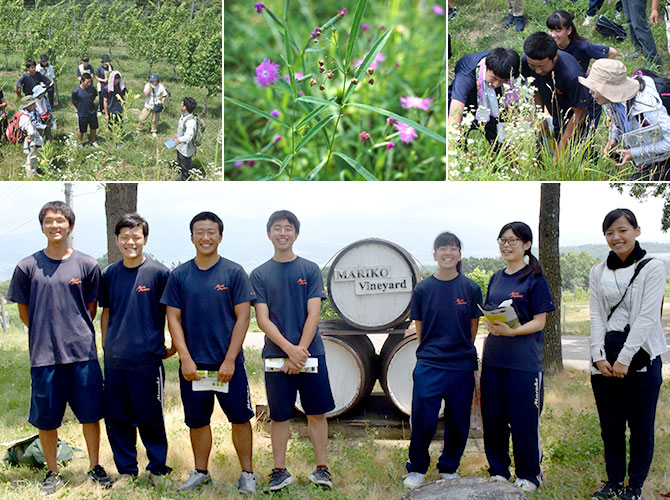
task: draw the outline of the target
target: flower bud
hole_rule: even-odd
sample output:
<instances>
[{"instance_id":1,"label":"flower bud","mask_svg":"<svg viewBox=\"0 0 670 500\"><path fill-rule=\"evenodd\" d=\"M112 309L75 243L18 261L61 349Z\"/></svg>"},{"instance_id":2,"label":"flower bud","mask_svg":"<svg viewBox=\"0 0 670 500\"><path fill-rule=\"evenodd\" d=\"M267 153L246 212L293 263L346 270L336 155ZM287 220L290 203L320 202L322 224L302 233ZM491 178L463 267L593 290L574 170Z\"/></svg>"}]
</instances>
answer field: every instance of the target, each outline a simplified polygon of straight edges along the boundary
<instances>
[{"instance_id":1,"label":"flower bud","mask_svg":"<svg viewBox=\"0 0 670 500\"><path fill-rule=\"evenodd\" d=\"M323 60L319 60L319 66L324 66L325 62Z\"/></svg>"},{"instance_id":2,"label":"flower bud","mask_svg":"<svg viewBox=\"0 0 670 500\"><path fill-rule=\"evenodd\" d=\"M324 67L319 67L319 72L322 73L325 71Z\"/></svg>"},{"instance_id":3,"label":"flower bud","mask_svg":"<svg viewBox=\"0 0 670 500\"><path fill-rule=\"evenodd\" d=\"M332 70L329 70L327 73L327 77L328 79L332 79L334 76L334 74Z\"/></svg>"},{"instance_id":4,"label":"flower bud","mask_svg":"<svg viewBox=\"0 0 670 500\"><path fill-rule=\"evenodd\" d=\"M372 85L374 84L374 79L372 78L371 77L368 81L369 84Z\"/></svg>"},{"instance_id":5,"label":"flower bud","mask_svg":"<svg viewBox=\"0 0 670 500\"><path fill-rule=\"evenodd\" d=\"M325 90L325 85L323 84L322 83L319 87L320 90L323 91Z\"/></svg>"},{"instance_id":6,"label":"flower bud","mask_svg":"<svg viewBox=\"0 0 670 500\"><path fill-rule=\"evenodd\" d=\"M309 84L311 87L315 85L318 82L314 79L311 79L309 83Z\"/></svg>"},{"instance_id":7,"label":"flower bud","mask_svg":"<svg viewBox=\"0 0 670 500\"><path fill-rule=\"evenodd\" d=\"M374 70L371 66L367 71L369 75L373 75L374 74Z\"/></svg>"},{"instance_id":8,"label":"flower bud","mask_svg":"<svg viewBox=\"0 0 670 500\"><path fill-rule=\"evenodd\" d=\"M354 78L351 81L352 84L355 85L358 83L358 79Z\"/></svg>"}]
</instances>

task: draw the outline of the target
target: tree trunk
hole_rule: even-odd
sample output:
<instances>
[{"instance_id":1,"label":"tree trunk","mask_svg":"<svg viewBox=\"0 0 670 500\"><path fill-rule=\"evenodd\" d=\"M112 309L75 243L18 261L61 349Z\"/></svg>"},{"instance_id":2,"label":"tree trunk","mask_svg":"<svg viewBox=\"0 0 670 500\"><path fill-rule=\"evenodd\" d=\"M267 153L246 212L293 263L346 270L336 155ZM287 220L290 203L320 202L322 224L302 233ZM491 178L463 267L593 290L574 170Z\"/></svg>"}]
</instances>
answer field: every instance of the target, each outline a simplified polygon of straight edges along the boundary
<instances>
[{"instance_id":1,"label":"tree trunk","mask_svg":"<svg viewBox=\"0 0 670 500\"><path fill-rule=\"evenodd\" d=\"M541 198L539 228L539 259L544 268L556 309L548 314L545 329L544 360L545 370L549 373L563 371L563 366L561 344L561 289L562 285L560 269L559 234L560 195L560 183L542 183L541 188Z\"/></svg>"},{"instance_id":2,"label":"tree trunk","mask_svg":"<svg viewBox=\"0 0 670 500\"><path fill-rule=\"evenodd\" d=\"M132 213L137 211L137 183L107 183L106 188L105 206L107 226L108 265L116 262L122 258L120 251L116 245L115 238L114 229L119 218L125 214Z\"/></svg>"}]
</instances>

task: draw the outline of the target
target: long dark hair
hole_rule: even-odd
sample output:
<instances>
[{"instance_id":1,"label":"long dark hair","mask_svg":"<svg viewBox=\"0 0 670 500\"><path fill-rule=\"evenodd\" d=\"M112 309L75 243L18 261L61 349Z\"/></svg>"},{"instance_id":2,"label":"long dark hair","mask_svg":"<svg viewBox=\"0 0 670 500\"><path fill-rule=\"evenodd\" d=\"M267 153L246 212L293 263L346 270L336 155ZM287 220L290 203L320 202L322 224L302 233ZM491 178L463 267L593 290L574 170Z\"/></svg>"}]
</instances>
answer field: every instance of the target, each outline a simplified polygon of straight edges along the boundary
<instances>
[{"instance_id":1,"label":"long dark hair","mask_svg":"<svg viewBox=\"0 0 670 500\"><path fill-rule=\"evenodd\" d=\"M523 243L530 242L532 247L532 230L525 222L515 221L504 225L499 232L498 238L501 238L506 231L511 230ZM530 248L523 253L529 257L527 268L519 277L519 282L531 274L535 276L544 276L544 271L542 266L540 263L532 253Z\"/></svg>"},{"instance_id":2,"label":"long dark hair","mask_svg":"<svg viewBox=\"0 0 670 500\"><path fill-rule=\"evenodd\" d=\"M564 10L557 10L547 18L546 25L549 30L554 30L573 28L568 38L573 42L578 44L583 43L587 40L578 34L573 21L575 16Z\"/></svg>"},{"instance_id":3,"label":"long dark hair","mask_svg":"<svg viewBox=\"0 0 670 500\"><path fill-rule=\"evenodd\" d=\"M634 214L631 210L623 208L619 208L611 211L606 215L603 221L602 226L603 234L605 234L609 228L615 221L621 217L624 217L631 225L634 229L638 228L638 223L636 218Z\"/></svg>"}]
</instances>

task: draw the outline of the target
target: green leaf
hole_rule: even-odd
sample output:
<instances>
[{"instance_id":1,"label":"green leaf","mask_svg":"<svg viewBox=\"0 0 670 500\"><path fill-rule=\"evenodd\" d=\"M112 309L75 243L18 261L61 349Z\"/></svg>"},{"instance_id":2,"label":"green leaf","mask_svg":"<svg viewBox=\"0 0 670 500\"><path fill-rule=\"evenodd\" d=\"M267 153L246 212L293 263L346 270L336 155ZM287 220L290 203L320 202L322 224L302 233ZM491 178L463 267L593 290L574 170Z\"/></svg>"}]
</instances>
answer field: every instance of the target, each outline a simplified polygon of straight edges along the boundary
<instances>
[{"instance_id":1,"label":"green leaf","mask_svg":"<svg viewBox=\"0 0 670 500\"><path fill-rule=\"evenodd\" d=\"M344 160L360 175L367 181L378 181L379 179L377 178L360 164L350 157L343 153L339 152L335 152L332 154L340 157Z\"/></svg>"},{"instance_id":2,"label":"green leaf","mask_svg":"<svg viewBox=\"0 0 670 500\"><path fill-rule=\"evenodd\" d=\"M297 97L297 101L308 102L314 104L325 106L338 106L338 103L331 100L325 100L310 96Z\"/></svg>"},{"instance_id":3,"label":"green leaf","mask_svg":"<svg viewBox=\"0 0 670 500\"><path fill-rule=\"evenodd\" d=\"M314 180L325 164L328 159L328 155L327 154L307 176L307 180Z\"/></svg>"},{"instance_id":4,"label":"green leaf","mask_svg":"<svg viewBox=\"0 0 670 500\"><path fill-rule=\"evenodd\" d=\"M286 21L288 19L289 7L290 0L285 0L284 5L284 9L283 16Z\"/></svg>"},{"instance_id":5,"label":"green leaf","mask_svg":"<svg viewBox=\"0 0 670 500\"><path fill-rule=\"evenodd\" d=\"M416 131L421 132L436 140L445 144L446 146L446 138L425 127L414 121L387 110L359 103L350 103L347 105L361 108L376 112L382 115L393 118L414 128Z\"/></svg>"},{"instance_id":6,"label":"green leaf","mask_svg":"<svg viewBox=\"0 0 670 500\"><path fill-rule=\"evenodd\" d=\"M288 164L292 158L294 154L288 154L281 163L279 171L275 174L272 174L263 178L259 179L261 181L266 181L274 179L280 176L285 170ZM279 163L278 160L277 163Z\"/></svg>"},{"instance_id":7,"label":"green leaf","mask_svg":"<svg viewBox=\"0 0 670 500\"><path fill-rule=\"evenodd\" d=\"M302 139L295 149L295 154L324 127L329 121L339 115L336 114L332 114L334 115L327 116L318 122L315 126L311 128L308 132Z\"/></svg>"},{"instance_id":8,"label":"green leaf","mask_svg":"<svg viewBox=\"0 0 670 500\"><path fill-rule=\"evenodd\" d=\"M362 20L367 4L367 0L359 0L354 16L347 47L344 65L346 71L348 70L356 43Z\"/></svg>"},{"instance_id":9,"label":"green leaf","mask_svg":"<svg viewBox=\"0 0 670 500\"><path fill-rule=\"evenodd\" d=\"M286 128L290 128L287 124L280 120L272 116L268 113L250 105L224 95L223 99L246 110L268 119Z\"/></svg>"},{"instance_id":10,"label":"green leaf","mask_svg":"<svg viewBox=\"0 0 670 500\"><path fill-rule=\"evenodd\" d=\"M367 71L367 69L376 56L382 49L393 31L394 26L392 25L381 35L373 45L368 53L363 60L361 64L356 72L354 77L359 80L362 74ZM349 97L355 88L354 84L350 82L342 99L343 105L347 102Z\"/></svg>"},{"instance_id":11,"label":"green leaf","mask_svg":"<svg viewBox=\"0 0 670 500\"><path fill-rule=\"evenodd\" d=\"M269 161L278 165L280 164L278 159L270 155L262 154L258 153L258 154L245 155L234 158L230 160L227 160L223 163L233 163L239 161Z\"/></svg>"},{"instance_id":12,"label":"green leaf","mask_svg":"<svg viewBox=\"0 0 670 500\"><path fill-rule=\"evenodd\" d=\"M306 124L322 111L328 107L329 106L325 105L313 109L303 118L295 125L295 130L299 130Z\"/></svg>"}]
</instances>

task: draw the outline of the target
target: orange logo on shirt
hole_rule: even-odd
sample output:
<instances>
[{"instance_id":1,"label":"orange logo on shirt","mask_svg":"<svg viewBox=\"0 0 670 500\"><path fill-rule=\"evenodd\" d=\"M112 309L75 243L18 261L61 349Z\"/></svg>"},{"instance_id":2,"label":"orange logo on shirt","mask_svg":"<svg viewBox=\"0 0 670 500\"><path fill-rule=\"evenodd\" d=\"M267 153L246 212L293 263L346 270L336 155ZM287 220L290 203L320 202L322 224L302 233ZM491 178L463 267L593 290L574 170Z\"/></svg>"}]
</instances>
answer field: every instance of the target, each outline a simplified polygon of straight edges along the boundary
<instances>
[{"instance_id":1,"label":"orange logo on shirt","mask_svg":"<svg viewBox=\"0 0 670 500\"><path fill-rule=\"evenodd\" d=\"M459 298L456 299L456 304L459 305L467 305L467 301Z\"/></svg>"},{"instance_id":2,"label":"orange logo on shirt","mask_svg":"<svg viewBox=\"0 0 670 500\"><path fill-rule=\"evenodd\" d=\"M515 292L511 292L509 295L510 298L523 298L524 296L525 295Z\"/></svg>"},{"instance_id":3,"label":"orange logo on shirt","mask_svg":"<svg viewBox=\"0 0 670 500\"><path fill-rule=\"evenodd\" d=\"M215 286L215 290L219 291L228 290L228 287L223 284L218 284Z\"/></svg>"},{"instance_id":4,"label":"orange logo on shirt","mask_svg":"<svg viewBox=\"0 0 670 500\"><path fill-rule=\"evenodd\" d=\"M301 278L297 281L297 284L302 285L307 285L308 283L305 279Z\"/></svg>"},{"instance_id":5,"label":"orange logo on shirt","mask_svg":"<svg viewBox=\"0 0 670 500\"><path fill-rule=\"evenodd\" d=\"M136 289L137 292L147 292L151 290L150 288L142 285L138 285L138 286Z\"/></svg>"},{"instance_id":6,"label":"orange logo on shirt","mask_svg":"<svg viewBox=\"0 0 670 500\"><path fill-rule=\"evenodd\" d=\"M70 285L74 285L81 284L82 282L82 280L77 278L72 278L69 283Z\"/></svg>"}]
</instances>

